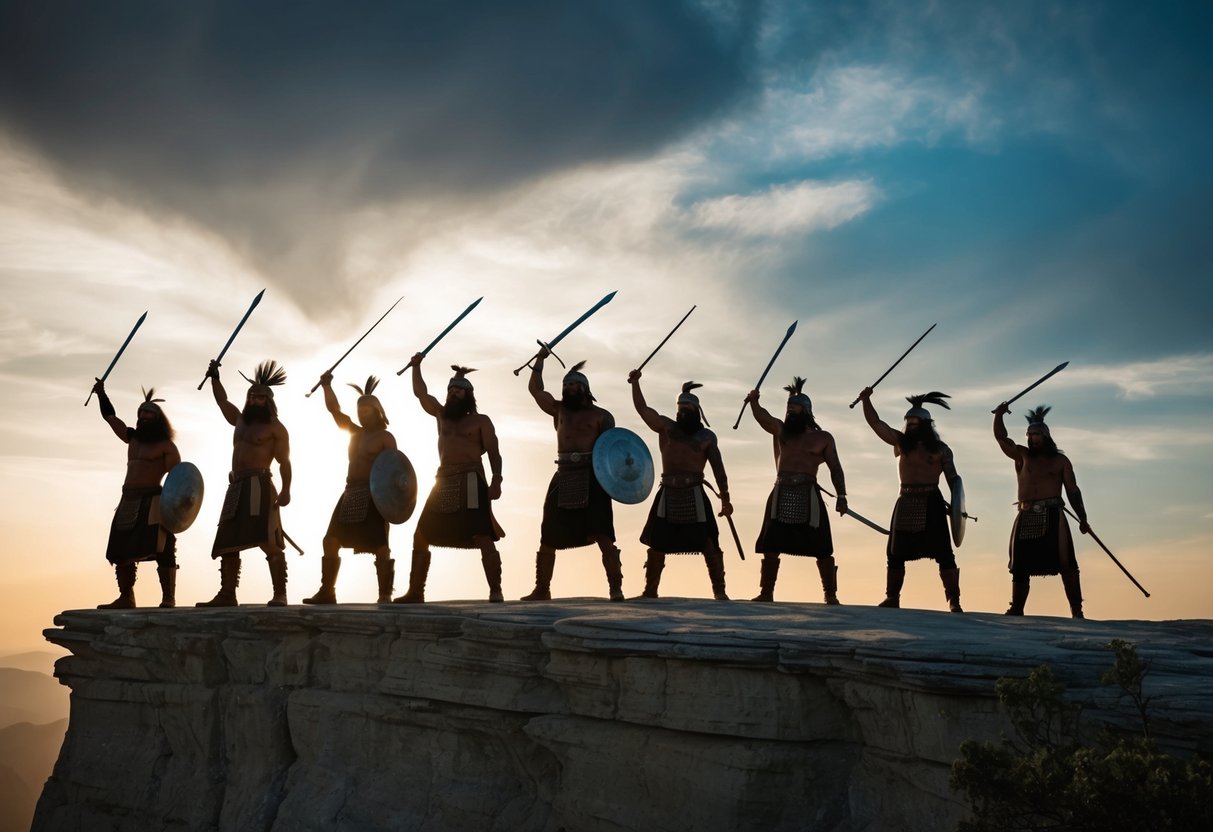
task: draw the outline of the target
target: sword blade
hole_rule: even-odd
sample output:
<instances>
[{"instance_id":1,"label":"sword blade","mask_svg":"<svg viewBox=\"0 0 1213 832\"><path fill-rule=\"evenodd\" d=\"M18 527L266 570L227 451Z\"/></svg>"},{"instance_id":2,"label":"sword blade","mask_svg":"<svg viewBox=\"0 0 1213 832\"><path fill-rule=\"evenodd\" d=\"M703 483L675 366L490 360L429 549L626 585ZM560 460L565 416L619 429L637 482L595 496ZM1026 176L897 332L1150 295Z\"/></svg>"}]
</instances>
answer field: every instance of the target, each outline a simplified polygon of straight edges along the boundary
<instances>
[{"instance_id":1,"label":"sword blade","mask_svg":"<svg viewBox=\"0 0 1213 832\"><path fill-rule=\"evenodd\" d=\"M404 298L401 297L357 340L326 372L331 373L382 321L396 306ZM320 385L319 380L304 397L310 397Z\"/></svg>"},{"instance_id":2,"label":"sword blade","mask_svg":"<svg viewBox=\"0 0 1213 832\"><path fill-rule=\"evenodd\" d=\"M483 300L483 296L476 300L470 305L435 338L420 352L425 357L431 349L438 343L459 323ZM412 360L396 374L400 375L412 365Z\"/></svg>"},{"instance_id":3,"label":"sword blade","mask_svg":"<svg viewBox=\"0 0 1213 832\"><path fill-rule=\"evenodd\" d=\"M571 332L587 319L612 300L617 295L617 290L609 293L555 337L543 344L550 351ZM533 357L513 372L517 376L522 369L530 365Z\"/></svg>"},{"instance_id":4,"label":"sword blade","mask_svg":"<svg viewBox=\"0 0 1213 832\"><path fill-rule=\"evenodd\" d=\"M887 536L891 533L885 528L852 510L847 508L844 513L875 530ZM823 487L818 484L817 487L819 491L833 498L836 496Z\"/></svg>"},{"instance_id":5,"label":"sword blade","mask_svg":"<svg viewBox=\"0 0 1213 832\"><path fill-rule=\"evenodd\" d=\"M745 555L735 524L731 515L725 518L728 522L729 527L740 557L743 560L745 560Z\"/></svg>"},{"instance_id":6,"label":"sword blade","mask_svg":"<svg viewBox=\"0 0 1213 832\"><path fill-rule=\"evenodd\" d=\"M140 328L148 313L146 310L139 318L118 350L103 374L97 381L104 382L114 367L132 339L136 331ZM90 389L90 395L86 398L85 407L90 402L93 394Z\"/></svg>"},{"instance_id":7,"label":"sword blade","mask_svg":"<svg viewBox=\"0 0 1213 832\"><path fill-rule=\"evenodd\" d=\"M215 360L217 365L220 363L236 337L241 330L251 314L260 302L266 290L263 288L255 297L242 318L235 328ZM198 386L197 390L201 390L208 376L205 376Z\"/></svg>"},{"instance_id":8,"label":"sword blade","mask_svg":"<svg viewBox=\"0 0 1213 832\"><path fill-rule=\"evenodd\" d=\"M1017 400L1051 377L1064 369L1068 366L1068 361L1060 364L1018 394L1007 401L1008 405Z\"/></svg>"},{"instance_id":9,"label":"sword blade","mask_svg":"<svg viewBox=\"0 0 1213 832\"><path fill-rule=\"evenodd\" d=\"M755 388L756 390L760 388L770 370L780 354L783 348L797 327L799 321L794 321L787 330L782 340L777 348L760 376ZM738 428L747 403L743 401L742 407L737 419L733 427L734 431Z\"/></svg>"},{"instance_id":10,"label":"sword blade","mask_svg":"<svg viewBox=\"0 0 1213 832\"><path fill-rule=\"evenodd\" d=\"M889 368L869 387L875 388L883 379L889 375L892 371L935 327L938 323L933 323ZM860 400L858 397L848 406L853 409Z\"/></svg>"},{"instance_id":11,"label":"sword blade","mask_svg":"<svg viewBox=\"0 0 1213 832\"><path fill-rule=\"evenodd\" d=\"M637 369L642 370L672 336L681 326L690 315L698 306L694 304L691 308L667 335L640 365Z\"/></svg>"}]
</instances>

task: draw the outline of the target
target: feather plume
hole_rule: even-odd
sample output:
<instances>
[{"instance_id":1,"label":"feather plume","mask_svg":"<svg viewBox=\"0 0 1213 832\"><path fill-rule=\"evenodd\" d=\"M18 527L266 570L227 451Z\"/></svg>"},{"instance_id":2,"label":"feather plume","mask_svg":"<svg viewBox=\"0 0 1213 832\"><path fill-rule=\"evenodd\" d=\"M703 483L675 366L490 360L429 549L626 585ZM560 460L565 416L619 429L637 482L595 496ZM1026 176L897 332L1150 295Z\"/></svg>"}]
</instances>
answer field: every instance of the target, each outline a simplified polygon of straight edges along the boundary
<instances>
[{"instance_id":1,"label":"feather plume","mask_svg":"<svg viewBox=\"0 0 1213 832\"><path fill-rule=\"evenodd\" d=\"M933 391L928 393L906 397L906 401L910 403L913 407L922 408L924 403L940 406L950 410L950 406L944 400L951 397L947 394L937 391Z\"/></svg>"},{"instance_id":2,"label":"feather plume","mask_svg":"<svg viewBox=\"0 0 1213 832\"><path fill-rule=\"evenodd\" d=\"M144 403L156 403L166 401L161 398L154 398L154 387L152 388L145 389L141 387L144 398Z\"/></svg>"},{"instance_id":3,"label":"feather plume","mask_svg":"<svg viewBox=\"0 0 1213 832\"><path fill-rule=\"evenodd\" d=\"M287 378L285 368L281 366L274 360L268 360L259 364L255 370L253 378L250 378L241 371L241 376L251 384L256 384L268 387L280 386L285 383Z\"/></svg>"},{"instance_id":4,"label":"feather plume","mask_svg":"<svg viewBox=\"0 0 1213 832\"><path fill-rule=\"evenodd\" d=\"M806 382L805 378L798 376L794 376L793 383L784 387L783 389L793 396L801 395L803 391L803 387Z\"/></svg>"},{"instance_id":5,"label":"feather plume","mask_svg":"<svg viewBox=\"0 0 1213 832\"><path fill-rule=\"evenodd\" d=\"M1040 405L1026 413L1025 418L1029 424L1036 423L1043 423L1047 414L1051 411L1051 406Z\"/></svg>"},{"instance_id":6,"label":"feather plume","mask_svg":"<svg viewBox=\"0 0 1213 832\"><path fill-rule=\"evenodd\" d=\"M587 363L587 360L582 360L571 367L568 372L569 374L573 373L577 373L581 371Z\"/></svg>"},{"instance_id":7,"label":"feather plume","mask_svg":"<svg viewBox=\"0 0 1213 832\"><path fill-rule=\"evenodd\" d=\"M356 390L361 396L370 396L377 387L379 383L379 379L371 374L368 378L364 387L351 383L347 385Z\"/></svg>"},{"instance_id":8,"label":"feather plume","mask_svg":"<svg viewBox=\"0 0 1213 832\"><path fill-rule=\"evenodd\" d=\"M701 383L697 383L693 381L686 381L682 386L682 393L689 394L692 390L700 388L703 386Z\"/></svg>"},{"instance_id":9,"label":"feather plume","mask_svg":"<svg viewBox=\"0 0 1213 832\"><path fill-rule=\"evenodd\" d=\"M461 378L472 372L476 372L475 368L464 367L457 365L451 365L451 369L455 372L455 377Z\"/></svg>"}]
</instances>

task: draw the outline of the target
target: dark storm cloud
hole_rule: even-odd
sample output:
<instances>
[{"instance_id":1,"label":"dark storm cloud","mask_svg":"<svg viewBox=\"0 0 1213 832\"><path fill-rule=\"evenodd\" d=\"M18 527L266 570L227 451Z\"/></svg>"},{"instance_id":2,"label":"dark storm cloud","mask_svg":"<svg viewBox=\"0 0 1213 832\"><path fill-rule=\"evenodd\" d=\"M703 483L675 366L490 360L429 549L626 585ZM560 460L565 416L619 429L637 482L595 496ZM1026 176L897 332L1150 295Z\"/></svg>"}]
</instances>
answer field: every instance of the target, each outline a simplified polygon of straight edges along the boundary
<instances>
[{"instance_id":1,"label":"dark storm cloud","mask_svg":"<svg viewBox=\"0 0 1213 832\"><path fill-rule=\"evenodd\" d=\"M9 133L33 146L73 182L182 214L218 230L264 265L282 260L303 226L323 225L322 218L381 200L420 195L483 192L582 162L648 153L736 103L750 90L756 7L747 3L727 15L689 2L631 3L600 0L572 3L554 0L405 3L240 2L236 0L190 3L13 0L0 5L0 122Z\"/></svg>"}]
</instances>

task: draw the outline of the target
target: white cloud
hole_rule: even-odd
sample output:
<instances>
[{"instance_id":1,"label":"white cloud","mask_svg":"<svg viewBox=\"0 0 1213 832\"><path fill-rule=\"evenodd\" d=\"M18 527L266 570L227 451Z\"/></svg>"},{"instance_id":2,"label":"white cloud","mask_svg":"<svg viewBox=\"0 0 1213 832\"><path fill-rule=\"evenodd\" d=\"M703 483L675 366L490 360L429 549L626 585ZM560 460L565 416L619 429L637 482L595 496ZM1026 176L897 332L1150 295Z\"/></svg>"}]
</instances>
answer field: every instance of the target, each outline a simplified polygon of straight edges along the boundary
<instances>
[{"instance_id":1,"label":"white cloud","mask_svg":"<svg viewBox=\"0 0 1213 832\"><path fill-rule=\"evenodd\" d=\"M732 195L703 201L694 205L690 212L692 225L702 228L734 231L750 236L774 236L834 228L870 210L879 197L879 190L869 181L849 181L830 184L807 181L789 185L772 187L760 194L746 196Z\"/></svg>"}]
</instances>

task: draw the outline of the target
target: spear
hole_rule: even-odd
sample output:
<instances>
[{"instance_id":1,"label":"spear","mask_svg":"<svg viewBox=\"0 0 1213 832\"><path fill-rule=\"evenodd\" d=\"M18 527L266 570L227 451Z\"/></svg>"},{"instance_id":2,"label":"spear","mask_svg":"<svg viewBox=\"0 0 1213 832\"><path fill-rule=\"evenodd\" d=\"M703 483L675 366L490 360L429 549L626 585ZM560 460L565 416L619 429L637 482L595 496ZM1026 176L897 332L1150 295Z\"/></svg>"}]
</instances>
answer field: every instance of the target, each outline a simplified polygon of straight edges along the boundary
<instances>
[{"instance_id":1,"label":"spear","mask_svg":"<svg viewBox=\"0 0 1213 832\"><path fill-rule=\"evenodd\" d=\"M95 380L99 383L103 383L107 378L133 337L144 321L148 313L145 311L139 318L125 340L120 347L102 376ZM86 399L85 406L87 406L93 394L92 390Z\"/></svg>"},{"instance_id":2,"label":"spear","mask_svg":"<svg viewBox=\"0 0 1213 832\"><path fill-rule=\"evenodd\" d=\"M874 382L869 386L874 389L900 362L934 329L937 324L932 324L885 372ZM860 400L858 396L849 406L852 410Z\"/></svg>"},{"instance_id":3,"label":"spear","mask_svg":"<svg viewBox=\"0 0 1213 832\"><path fill-rule=\"evenodd\" d=\"M798 321L794 321L787 330L782 340L761 375L754 389L759 389L783 348L797 327ZM742 416L744 413L747 402L743 401L742 408L733 427L734 430L738 429Z\"/></svg>"},{"instance_id":4,"label":"spear","mask_svg":"<svg viewBox=\"0 0 1213 832\"><path fill-rule=\"evenodd\" d=\"M1088 525L1088 534L1105 552L1138 589L1142 592L1145 597L1150 597L1150 593L1143 587L1121 563ZM1082 522L1068 507L1063 505L1063 508L1070 516L1081 524Z\"/></svg>"},{"instance_id":5,"label":"spear","mask_svg":"<svg viewBox=\"0 0 1213 832\"><path fill-rule=\"evenodd\" d=\"M690 315L698 306L694 304L689 311L683 317L639 366L636 370L642 370L647 364L681 326Z\"/></svg>"},{"instance_id":6,"label":"spear","mask_svg":"<svg viewBox=\"0 0 1213 832\"><path fill-rule=\"evenodd\" d=\"M399 303L403 298L401 297L352 345L325 373L330 373L365 339ZM304 397L310 397L320 386L319 380Z\"/></svg>"},{"instance_id":7,"label":"spear","mask_svg":"<svg viewBox=\"0 0 1213 832\"><path fill-rule=\"evenodd\" d=\"M1060 364L1015 396L1005 402L1005 404L1009 405L1020 398L1045 381L1068 366L1068 361ZM997 408L991 411L991 413L997 413Z\"/></svg>"},{"instance_id":8,"label":"spear","mask_svg":"<svg viewBox=\"0 0 1213 832\"><path fill-rule=\"evenodd\" d=\"M216 367L220 364L227 351L251 314L261 300L265 291L264 287L255 297L242 318L223 347L214 361ZM209 376L209 371L198 386L197 390L201 390L206 380Z\"/></svg>"},{"instance_id":9,"label":"spear","mask_svg":"<svg viewBox=\"0 0 1213 832\"><path fill-rule=\"evenodd\" d=\"M475 300L435 338L419 353L424 357L440 341L465 317L483 300L483 296ZM396 374L399 376L414 364L411 358L409 363Z\"/></svg>"}]
</instances>

